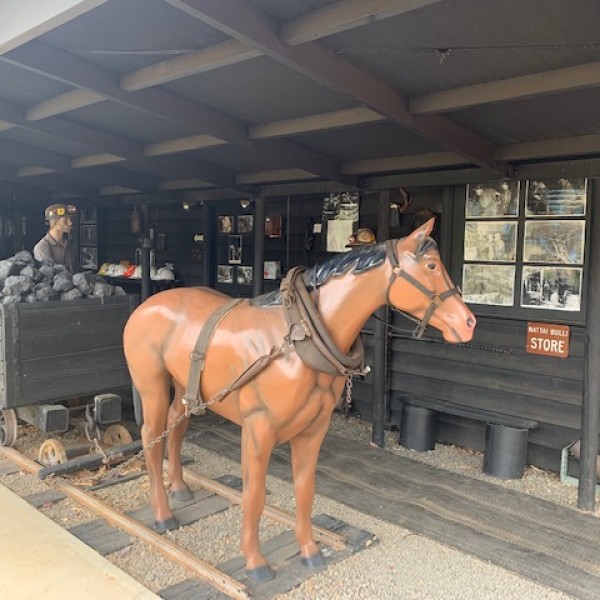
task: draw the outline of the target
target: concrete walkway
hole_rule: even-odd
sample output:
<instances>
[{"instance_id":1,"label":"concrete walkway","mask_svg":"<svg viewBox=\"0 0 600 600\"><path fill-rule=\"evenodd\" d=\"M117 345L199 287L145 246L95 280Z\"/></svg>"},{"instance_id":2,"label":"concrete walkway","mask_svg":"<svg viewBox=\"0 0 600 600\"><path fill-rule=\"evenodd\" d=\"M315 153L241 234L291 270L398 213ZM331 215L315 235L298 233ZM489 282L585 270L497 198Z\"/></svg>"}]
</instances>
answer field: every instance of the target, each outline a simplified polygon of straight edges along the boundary
<instances>
[{"instance_id":1,"label":"concrete walkway","mask_svg":"<svg viewBox=\"0 0 600 600\"><path fill-rule=\"evenodd\" d=\"M83 543L5 487L0 485L0 565L1 597L12 600L66 600L70 599L87 600L105 600L110 598L121 600L150 600L158 597Z\"/></svg>"}]
</instances>

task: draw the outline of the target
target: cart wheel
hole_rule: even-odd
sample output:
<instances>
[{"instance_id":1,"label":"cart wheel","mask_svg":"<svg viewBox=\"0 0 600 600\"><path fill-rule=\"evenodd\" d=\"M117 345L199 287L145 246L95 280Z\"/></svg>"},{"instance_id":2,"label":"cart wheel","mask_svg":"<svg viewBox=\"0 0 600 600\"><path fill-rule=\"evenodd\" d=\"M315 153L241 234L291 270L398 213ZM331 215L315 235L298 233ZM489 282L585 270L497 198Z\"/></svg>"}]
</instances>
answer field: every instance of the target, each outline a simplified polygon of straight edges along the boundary
<instances>
[{"instance_id":1,"label":"cart wheel","mask_svg":"<svg viewBox=\"0 0 600 600\"><path fill-rule=\"evenodd\" d=\"M129 444L133 442L133 438L127 429L123 425L115 424L108 427L104 433L103 438L104 443L109 446L120 446Z\"/></svg>"},{"instance_id":2,"label":"cart wheel","mask_svg":"<svg viewBox=\"0 0 600 600\"><path fill-rule=\"evenodd\" d=\"M17 438L17 420L16 411L13 409L4 409L0 411L0 445L5 446L13 446Z\"/></svg>"},{"instance_id":3,"label":"cart wheel","mask_svg":"<svg viewBox=\"0 0 600 600\"><path fill-rule=\"evenodd\" d=\"M44 441L41 445L39 450L38 459L39 462L46 467L53 466L67 462L67 456L65 448L61 441L51 438Z\"/></svg>"}]
</instances>

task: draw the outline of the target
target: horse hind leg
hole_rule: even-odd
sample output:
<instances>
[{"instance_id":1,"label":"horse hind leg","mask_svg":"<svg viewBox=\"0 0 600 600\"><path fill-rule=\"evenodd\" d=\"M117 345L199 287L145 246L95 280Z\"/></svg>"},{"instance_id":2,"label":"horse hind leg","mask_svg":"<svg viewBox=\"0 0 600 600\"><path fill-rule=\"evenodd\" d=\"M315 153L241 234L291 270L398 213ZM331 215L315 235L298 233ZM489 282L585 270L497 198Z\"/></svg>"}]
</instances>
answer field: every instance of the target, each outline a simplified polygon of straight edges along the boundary
<instances>
[{"instance_id":1,"label":"horse hind leg","mask_svg":"<svg viewBox=\"0 0 600 600\"><path fill-rule=\"evenodd\" d=\"M181 401L183 393L183 389L181 385L174 383L174 393L173 400L168 412L167 427L170 430L168 436L168 472L170 484L170 496L176 500L181 501L189 501L193 499L193 495L183 478L181 459L181 452L184 437L188 428L190 419L186 417L182 418L185 411L185 408ZM181 418L181 422L172 429L170 429L176 421Z\"/></svg>"},{"instance_id":2,"label":"horse hind leg","mask_svg":"<svg viewBox=\"0 0 600 600\"><path fill-rule=\"evenodd\" d=\"M163 480L163 468L162 463L164 455L165 441L160 436L165 432L169 402L169 380L165 371L147 366L143 377L132 377L142 400L143 424L141 430L145 459L149 477L150 491L150 499L155 518L155 530L161 533L178 526L170 507Z\"/></svg>"}]
</instances>

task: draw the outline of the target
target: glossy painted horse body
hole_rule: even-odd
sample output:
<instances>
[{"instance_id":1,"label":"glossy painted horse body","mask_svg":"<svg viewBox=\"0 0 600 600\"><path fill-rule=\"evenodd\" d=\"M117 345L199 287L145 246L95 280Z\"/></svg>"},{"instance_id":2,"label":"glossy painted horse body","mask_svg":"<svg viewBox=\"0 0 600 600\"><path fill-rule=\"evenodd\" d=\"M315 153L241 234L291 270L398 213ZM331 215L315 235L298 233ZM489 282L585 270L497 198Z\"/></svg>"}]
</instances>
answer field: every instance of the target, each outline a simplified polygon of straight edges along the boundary
<instances>
[{"instance_id":1,"label":"glossy painted horse body","mask_svg":"<svg viewBox=\"0 0 600 600\"><path fill-rule=\"evenodd\" d=\"M305 565L320 565L320 552L312 536L311 517L315 488L315 472L320 448L345 383L344 375L334 376L307 367L293 349L277 359L248 383L209 408L242 427L243 516L241 546L249 575L257 579L271 578L272 572L260 550L258 529L265 502L266 477L272 449L289 441L296 502L296 536ZM425 316L451 343L471 340L476 320L452 284L430 235L433 219L407 237L388 243L392 257L383 244L359 248L306 271L305 282L314 286L311 293L323 323L339 350L347 353L370 315L387 302L421 320ZM229 297L207 288L180 288L158 293L143 303L131 316L124 331L124 349L133 382L141 397L144 421L142 436L145 448L185 411L181 400L190 369L190 355L206 320L217 308L230 301ZM208 400L225 388L251 364L281 344L288 332L279 294L273 293L240 303L221 319L208 347L201 385L202 398ZM176 527L162 480L163 439L145 450L152 503L158 528ZM180 450L189 419L185 418L168 434L170 493L183 499L190 493L181 475ZM175 391L173 400L169 399L171 382Z\"/></svg>"}]
</instances>

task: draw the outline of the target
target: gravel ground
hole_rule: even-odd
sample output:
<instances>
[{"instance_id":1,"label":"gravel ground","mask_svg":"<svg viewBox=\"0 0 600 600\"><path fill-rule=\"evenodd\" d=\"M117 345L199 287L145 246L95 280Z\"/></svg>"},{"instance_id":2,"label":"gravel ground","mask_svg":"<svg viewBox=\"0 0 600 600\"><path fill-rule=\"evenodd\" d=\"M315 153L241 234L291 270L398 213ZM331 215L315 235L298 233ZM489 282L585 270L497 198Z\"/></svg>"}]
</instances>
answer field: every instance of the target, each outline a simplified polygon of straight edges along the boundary
<instances>
[{"instance_id":1,"label":"gravel ground","mask_svg":"<svg viewBox=\"0 0 600 600\"><path fill-rule=\"evenodd\" d=\"M534 583L511 572L453 549L394 525L365 515L337 502L317 495L313 514L325 513L373 533L379 542L317 574L279 598L293 600L312 598L326 600L403 598L409 600L465 600L506 599L557 600L572 597ZM530 466L522 480L501 480L481 474L482 453L439 444L434 451L419 453L397 446L397 432L386 432L385 450L412 459L534 496L575 509L577 500L577 488L561 483L557 475ZM240 507L234 507L228 511L214 515L185 528L166 534L173 540L204 560L216 565L239 555ZM140 541L106 557L110 561L156 592L190 577L185 570L172 564ZM241 476L239 464L187 442L183 452L195 462L188 467L209 478L228 474ZM135 507L148 502L148 480L144 476L136 480L97 491L98 496L122 510ZM53 505L41 507L42 512L64 527L70 527L96 518L90 512L66 500ZM369 424L335 414L330 432L368 446L372 432ZM294 512L292 485L270 476L267 481L269 504ZM23 496L46 489L46 485L32 476L16 474L0 477L0 483ZM35 458L43 434L33 428L21 426L17 448ZM284 527L263 518L260 538L267 539L281 532ZM73 432L68 437L73 441L76 436Z\"/></svg>"}]
</instances>

